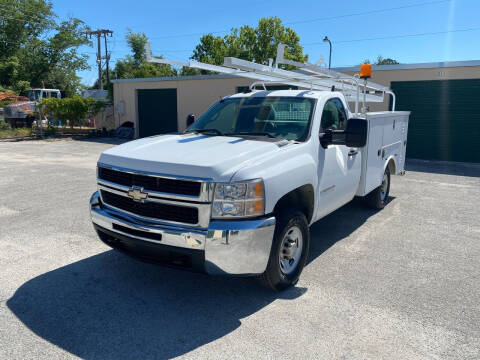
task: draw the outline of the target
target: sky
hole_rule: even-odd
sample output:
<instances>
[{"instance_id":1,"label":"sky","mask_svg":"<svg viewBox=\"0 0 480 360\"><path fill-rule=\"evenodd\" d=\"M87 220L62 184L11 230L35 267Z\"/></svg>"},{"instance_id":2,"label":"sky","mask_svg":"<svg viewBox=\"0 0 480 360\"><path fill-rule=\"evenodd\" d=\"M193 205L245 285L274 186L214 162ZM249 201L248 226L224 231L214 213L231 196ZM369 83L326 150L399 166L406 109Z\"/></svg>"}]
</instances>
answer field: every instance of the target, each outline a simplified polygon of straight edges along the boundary
<instances>
[{"instance_id":1,"label":"sky","mask_svg":"<svg viewBox=\"0 0 480 360\"><path fill-rule=\"evenodd\" d=\"M108 39L112 68L117 60L130 53L125 37L128 30L145 33L150 40L154 57L162 54L165 58L187 61L202 34L212 33L221 36L227 34L231 28L246 25L255 26L262 17L276 16L298 33L305 53L309 55L309 61L314 63L323 57L328 62L329 46L321 40L326 36L332 41L332 67L357 65L367 58L374 62L378 55L394 59L402 63L473 60L480 60L480 0L343 0L339 1L275 0L252 0L234 1L204 0L200 1L94 0L53 0L53 9L61 19L76 17L82 20L94 29L113 29L113 37ZM97 78L96 45L82 47L81 51L88 54L91 69L80 73L83 84L92 85Z\"/></svg>"}]
</instances>

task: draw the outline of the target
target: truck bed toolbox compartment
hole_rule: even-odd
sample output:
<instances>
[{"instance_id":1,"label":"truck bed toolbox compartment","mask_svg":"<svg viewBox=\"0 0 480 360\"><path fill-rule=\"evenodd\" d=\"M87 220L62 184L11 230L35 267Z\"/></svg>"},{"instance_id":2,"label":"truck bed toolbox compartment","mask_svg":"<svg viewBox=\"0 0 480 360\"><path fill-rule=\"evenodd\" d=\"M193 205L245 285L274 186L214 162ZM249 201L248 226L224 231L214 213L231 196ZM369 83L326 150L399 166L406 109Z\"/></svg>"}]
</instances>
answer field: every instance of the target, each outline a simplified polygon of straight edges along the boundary
<instances>
[{"instance_id":1,"label":"truck bed toolbox compartment","mask_svg":"<svg viewBox=\"0 0 480 360\"><path fill-rule=\"evenodd\" d=\"M367 145L361 149L362 153L362 168L361 177L358 190L356 195L363 196L367 194L379 186L389 160L393 160L395 167L393 174L401 174L404 170L407 135L408 131L408 121L410 112L406 111L398 111L394 112L373 112L365 114L368 122L368 126Z\"/></svg>"}]
</instances>

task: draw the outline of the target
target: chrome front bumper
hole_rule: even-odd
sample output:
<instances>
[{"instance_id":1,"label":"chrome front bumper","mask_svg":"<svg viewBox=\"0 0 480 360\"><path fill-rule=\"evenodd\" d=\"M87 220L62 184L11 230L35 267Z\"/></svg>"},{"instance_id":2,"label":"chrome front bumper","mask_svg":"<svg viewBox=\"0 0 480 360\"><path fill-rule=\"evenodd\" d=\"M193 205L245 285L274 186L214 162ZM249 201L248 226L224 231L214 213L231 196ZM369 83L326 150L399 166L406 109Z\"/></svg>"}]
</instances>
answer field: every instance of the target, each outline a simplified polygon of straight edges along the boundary
<instances>
[{"instance_id":1,"label":"chrome front bumper","mask_svg":"<svg viewBox=\"0 0 480 360\"><path fill-rule=\"evenodd\" d=\"M275 226L275 217L252 220L220 221L211 221L206 229L167 224L158 224L148 223L124 213L103 207L97 191L92 196L90 202L90 212L92 221L96 226L117 234L120 236L160 245L199 251L204 253L204 269L208 274L247 275L261 274L265 271L270 253Z\"/></svg>"}]
</instances>

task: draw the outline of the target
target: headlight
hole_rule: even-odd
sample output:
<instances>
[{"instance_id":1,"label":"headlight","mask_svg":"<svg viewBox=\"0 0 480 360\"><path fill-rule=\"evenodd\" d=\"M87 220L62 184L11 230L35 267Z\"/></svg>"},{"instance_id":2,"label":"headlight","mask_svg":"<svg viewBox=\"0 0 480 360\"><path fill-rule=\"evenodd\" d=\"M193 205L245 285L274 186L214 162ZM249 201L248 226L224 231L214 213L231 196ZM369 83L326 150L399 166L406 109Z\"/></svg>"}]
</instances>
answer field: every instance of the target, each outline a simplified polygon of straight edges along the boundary
<instances>
[{"instance_id":1,"label":"headlight","mask_svg":"<svg viewBox=\"0 0 480 360\"><path fill-rule=\"evenodd\" d=\"M252 181L229 183L216 183L212 208L212 218L239 217L249 217L263 215L265 206L264 185L262 179L250 180Z\"/></svg>"}]
</instances>

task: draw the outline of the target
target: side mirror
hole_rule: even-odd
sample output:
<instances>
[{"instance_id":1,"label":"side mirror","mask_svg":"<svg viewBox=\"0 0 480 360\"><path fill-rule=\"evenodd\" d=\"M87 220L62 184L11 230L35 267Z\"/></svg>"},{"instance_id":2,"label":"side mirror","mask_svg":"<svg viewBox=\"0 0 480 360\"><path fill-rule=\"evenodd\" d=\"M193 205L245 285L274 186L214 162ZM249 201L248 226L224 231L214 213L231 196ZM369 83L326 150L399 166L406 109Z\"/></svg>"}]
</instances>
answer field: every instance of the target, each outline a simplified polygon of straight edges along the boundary
<instances>
[{"instance_id":1,"label":"side mirror","mask_svg":"<svg viewBox=\"0 0 480 360\"><path fill-rule=\"evenodd\" d=\"M345 130L333 130L329 129L325 131L323 135L320 136L320 142L322 147L326 149L330 144L337 145L345 145L348 147L363 147L366 145L368 125L367 120L363 119L353 118L348 120Z\"/></svg>"},{"instance_id":2,"label":"side mirror","mask_svg":"<svg viewBox=\"0 0 480 360\"><path fill-rule=\"evenodd\" d=\"M368 124L366 119L351 118L347 122L345 133L345 145L348 147L363 147L366 145Z\"/></svg>"},{"instance_id":3,"label":"side mirror","mask_svg":"<svg viewBox=\"0 0 480 360\"><path fill-rule=\"evenodd\" d=\"M189 114L186 119L186 123L187 127L188 127L194 123L195 121L195 115L193 114Z\"/></svg>"}]
</instances>

